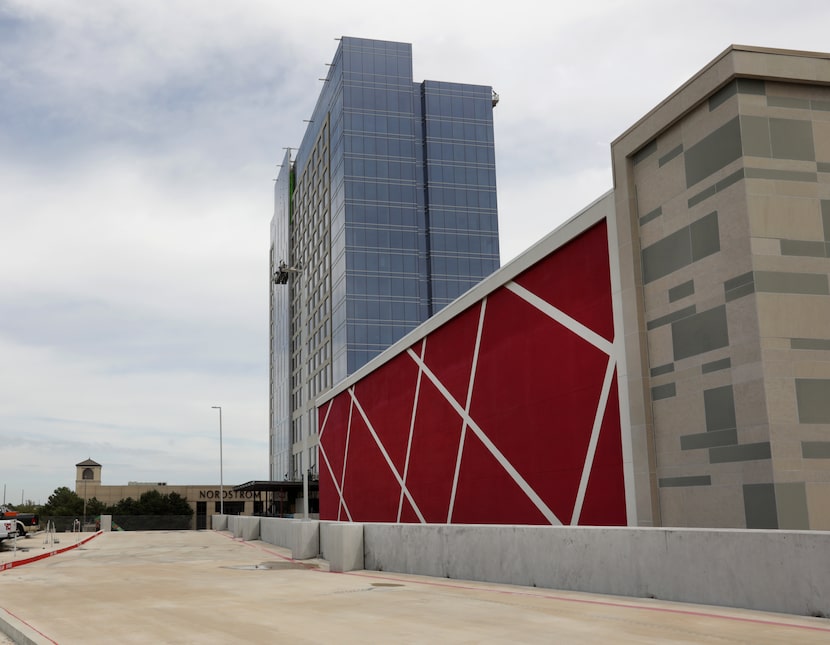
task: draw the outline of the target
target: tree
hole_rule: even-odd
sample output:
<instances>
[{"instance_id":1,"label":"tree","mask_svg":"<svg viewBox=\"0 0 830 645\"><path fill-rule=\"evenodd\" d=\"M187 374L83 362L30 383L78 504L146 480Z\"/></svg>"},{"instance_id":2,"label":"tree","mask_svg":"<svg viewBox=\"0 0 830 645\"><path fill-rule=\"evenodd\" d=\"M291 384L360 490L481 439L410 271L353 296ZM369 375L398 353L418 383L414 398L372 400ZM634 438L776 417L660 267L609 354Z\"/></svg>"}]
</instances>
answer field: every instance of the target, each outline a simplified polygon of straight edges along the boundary
<instances>
[{"instance_id":1,"label":"tree","mask_svg":"<svg viewBox=\"0 0 830 645\"><path fill-rule=\"evenodd\" d=\"M168 498L167 503L170 514L191 517L193 514L193 510L188 501L176 492L172 492L166 497Z\"/></svg>"},{"instance_id":2,"label":"tree","mask_svg":"<svg viewBox=\"0 0 830 645\"><path fill-rule=\"evenodd\" d=\"M16 511L22 513L33 513L37 514L41 512L42 507L31 499L27 499L25 503L21 504L12 504L10 503L6 506L11 510Z\"/></svg>"},{"instance_id":3,"label":"tree","mask_svg":"<svg viewBox=\"0 0 830 645\"><path fill-rule=\"evenodd\" d=\"M120 501L109 510L120 527L126 530L152 530L156 529L177 530L189 528L193 510L185 499L176 493L162 494L157 490L151 490L142 494L137 501L131 498L127 498Z\"/></svg>"},{"instance_id":4,"label":"tree","mask_svg":"<svg viewBox=\"0 0 830 645\"><path fill-rule=\"evenodd\" d=\"M121 500L109 509L113 515L171 515L192 516L193 510L185 499L175 492L168 494L162 494L157 490L151 490L142 494L137 501L130 497Z\"/></svg>"},{"instance_id":5,"label":"tree","mask_svg":"<svg viewBox=\"0 0 830 645\"><path fill-rule=\"evenodd\" d=\"M47 516L64 517L74 516L79 517L83 516L84 506L84 502L82 498L73 491L66 487L58 487L48 499L46 503L40 510L41 515Z\"/></svg>"},{"instance_id":6,"label":"tree","mask_svg":"<svg viewBox=\"0 0 830 645\"><path fill-rule=\"evenodd\" d=\"M107 505L100 501L95 497L93 497L87 500L86 509L86 517L93 517L98 516L102 514L106 514L108 511Z\"/></svg>"},{"instance_id":7,"label":"tree","mask_svg":"<svg viewBox=\"0 0 830 645\"><path fill-rule=\"evenodd\" d=\"M109 512L114 515L139 515L142 513L138 502L131 497L127 497L119 501L108 509Z\"/></svg>"}]
</instances>

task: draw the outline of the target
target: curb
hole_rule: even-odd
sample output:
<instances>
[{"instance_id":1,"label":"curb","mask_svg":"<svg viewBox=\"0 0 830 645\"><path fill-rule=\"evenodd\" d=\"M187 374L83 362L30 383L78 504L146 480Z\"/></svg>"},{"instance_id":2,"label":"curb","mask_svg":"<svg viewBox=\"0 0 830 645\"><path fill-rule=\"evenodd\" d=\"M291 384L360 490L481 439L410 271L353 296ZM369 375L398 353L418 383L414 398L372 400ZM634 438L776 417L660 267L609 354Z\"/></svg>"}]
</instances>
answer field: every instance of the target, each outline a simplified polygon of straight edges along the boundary
<instances>
[{"instance_id":1,"label":"curb","mask_svg":"<svg viewBox=\"0 0 830 645\"><path fill-rule=\"evenodd\" d=\"M4 634L11 639L17 644L22 645L57 645L57 642L47 636L4 608L0 608L0 634Z\"/></svg>"},{"instance_id":2,"label":"curb","mask_svg":"<svg viewBox=\"0 0 830 645\"><path fill-rule=\"evenodd\" d=\"M56 642L4 608L0 607L0 633L4 634L16 642L28 645L38 645L42 643L54 643ZM0 572L28 564L72 550L100 535L103 531L99 531L73 545L43 553L32 557L0 564Z\"/></svg>"}]
</instances>

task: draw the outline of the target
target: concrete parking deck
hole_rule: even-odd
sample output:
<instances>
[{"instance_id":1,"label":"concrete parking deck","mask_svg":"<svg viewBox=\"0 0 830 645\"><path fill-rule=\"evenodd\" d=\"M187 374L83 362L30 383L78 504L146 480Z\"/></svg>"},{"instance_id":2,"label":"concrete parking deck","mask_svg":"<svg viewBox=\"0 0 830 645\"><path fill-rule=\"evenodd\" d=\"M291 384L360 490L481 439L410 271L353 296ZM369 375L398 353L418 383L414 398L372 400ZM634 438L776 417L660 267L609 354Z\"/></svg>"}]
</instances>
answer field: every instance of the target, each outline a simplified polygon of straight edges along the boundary
<instances>
[{"instance_id":1,"label":"concrete parking deck","mask_svg":"<svg viewBox=\"0 0 830 645\"><path fill-rule=\"evenodd\" d=\"M830 621L825 619L628 598L431 578L385 572L329 573L325 561L292 562L289 551L259 541L241 542L220 531L105 533L65 553L0 572L0 622L19 631L18 641L40 643L306 643L385 642L662 643L830 643ZM26 541L29 556L45 549L36 536ZM70 539L62 537L61 547L71 545Z\"/></svg>"}]
</instances>

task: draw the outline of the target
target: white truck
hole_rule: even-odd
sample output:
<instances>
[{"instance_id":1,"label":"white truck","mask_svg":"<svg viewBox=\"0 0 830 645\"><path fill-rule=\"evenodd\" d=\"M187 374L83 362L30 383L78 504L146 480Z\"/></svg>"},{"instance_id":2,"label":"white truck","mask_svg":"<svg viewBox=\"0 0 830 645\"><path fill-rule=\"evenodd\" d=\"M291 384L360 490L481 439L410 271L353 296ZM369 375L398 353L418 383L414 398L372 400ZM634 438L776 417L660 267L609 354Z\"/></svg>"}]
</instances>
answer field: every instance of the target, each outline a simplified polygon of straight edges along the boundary
<instances>
[{"instance_id":1,"label":"white truck","mask_svg":"<svg viewBox=\"0 0 830 645\"><path fill-rule=\"evenodd\" d=\"M26 534L26 525L23 520L24 518L18 517L18 513L8 510L5 506L0 506L0 541L18 536L24 537Z\"/></svg>"},{"instance_id":2,"label":"white truck","mask_svg":"<svg viewBox=\"0 0 830 645\"><path fill-rule=\"evenodd\" d=\"M16 520L3 518L5 519L0 519L0 541L13 538L18 535L19 527Z\"/></svg>"}]
</instances>

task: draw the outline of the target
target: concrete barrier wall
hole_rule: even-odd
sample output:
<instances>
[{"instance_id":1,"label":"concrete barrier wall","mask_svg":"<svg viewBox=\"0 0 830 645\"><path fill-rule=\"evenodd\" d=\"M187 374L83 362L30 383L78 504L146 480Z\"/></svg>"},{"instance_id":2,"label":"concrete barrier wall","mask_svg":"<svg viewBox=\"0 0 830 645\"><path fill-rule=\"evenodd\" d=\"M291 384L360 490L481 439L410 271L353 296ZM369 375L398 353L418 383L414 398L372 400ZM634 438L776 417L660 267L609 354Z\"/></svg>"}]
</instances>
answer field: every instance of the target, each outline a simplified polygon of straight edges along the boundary
<instances>
[{"instance_id":1,"label":"concrete barrier wall","mask_svg":"<svg viewBox=\"0 0 830 645\"><path fill-rule=\"evenodd\" d=\"M361 553L362 551L362 524L353 524L348 522L326 521L319 521L320 552L322 557L327 560L332 560L328 555L332 554L334 549L339 548L337 541L340 538L336 535L344 526L361 526Z\"/></svg>"},{"instance_id":2,"label":"concrete barrier wall","mask_svg":"<svg viewBox=\"0 0 830 645\"><path fill-rule=\"evenodd\" d=\"M320 553L320 540L319 521L315 520L295 520L292 526L291 541L290 546L292 554L292 558L298 560L309 559L318 557Z\"/></svg>"},{"instance_id":3,"label":"concrete barrier wall","mask_svg":"<svg viewBox=\"0 0 830 645\"><path fill-rule=\"evenodd\" d=\"M234 535L235 536L247 541L260 539L260 518L251 516L238 516L236 520L236 529Z\"/></svg>"},{"instance_id":4,"label":"concrete barrier wall","mask_svg":"<svg viewBox=\"0 0 830 645\"><path fill-rule=\"evenodd\" d=\"M260 518L260 532L259 539L265 542L290 549L292 553L292 558L300 560L305 559L316 558L320 553L320 541L319 520L308 520L281 518Z\"/></svg>"},{"instance_id":5,"label":"concrete barrier wall","mask_svg":"<svg viewBox=\"0 0 830 645\"><path fill-rule=\"evenodd\" d=\"M260 518L260 539L265 542L287 548L291 547L292 524L298 520L283 518Z\"/></svg>"},{"instance_id":6,"label":"concrete barrier wall","mask_svg":"<svg viewBox=\"0 0 830 645\"><path fill-rule=\"evenodd\" d=\"M311 559L321 553L334 571L378 570L548 588L737 607L805 615L830 615L830 532L702 529L383 524L361 524L236 516L212 516L213 530L228 530L245 540L259 539L291 550L293 559Z\"/></svg>"},{"instance_id":7,"label":"concrete barrier wall","mask_svg":"<svg viewBox=\"0 0 830 645\"><path fill-rule=\"evenodd\" d=\"M363 545L366 569L521 585L756 609L806 615L830 615L830 532L694 529L436 525L364 524Z\"/></svg>"},{"instance_id":8,"label":"concrete barrier wall","mask_svg":"<svg viewBox=\"0 0 830 645\"><path fill-rule=\"evenodd\" d=\"M232 532L234 537L246 540L256 540L260 539L260 518L251 516L243 516L228 516L228 530Z\"/></svg>"},{"instance_id":9,"label":"concrete barrier wall","mask_svg":"<svg viewBox=\"0 0 830 645\"><path fill-rule=\"evenodd\" d=\"M321 556L329 562L330 571L337 572L344 572L364 569L364 561L363 524L356 523L320 522L319 529L320 548Z\"/></svg>"},{"instance_id":10,"label":"concrete barrier wall","mask_svg":"<svg viewBox=\"0 0 830 645\"><path fill-rule=\"evenodd\" d=\"M211 516L211 526L212 530L227 530L228 528L227 524L228 520L228 516L216 514Z\"/></svg>"}]
</instances>

